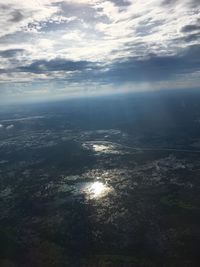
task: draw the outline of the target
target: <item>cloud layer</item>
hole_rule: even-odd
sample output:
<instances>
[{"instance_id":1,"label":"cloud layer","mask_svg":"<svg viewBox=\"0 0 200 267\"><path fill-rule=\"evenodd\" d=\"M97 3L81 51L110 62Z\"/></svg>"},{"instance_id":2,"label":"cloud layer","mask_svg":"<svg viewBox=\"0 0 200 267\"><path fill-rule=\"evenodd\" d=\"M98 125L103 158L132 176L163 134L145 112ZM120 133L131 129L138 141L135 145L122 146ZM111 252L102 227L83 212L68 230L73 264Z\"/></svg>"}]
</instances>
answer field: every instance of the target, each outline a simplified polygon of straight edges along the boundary
<instances>
[{"instance_id":1,"label":"cloud layer","mask_svg":"<svg viewBox=\"0 0 200 267\"><path fill-rule=\"evenodd\" d=\"M125 87L129 91L148 83L148 88L166 87L179 87L183 86L198 87L200 80L200 22L200 8L198 0L147 0L75 0L71 1L65 0L10 0L4 1L0 0L0 95L1 99L12 96L50 95L69 94L73 92L98 91L102 90L107 91Z\"/></svg>"}]
</instances>

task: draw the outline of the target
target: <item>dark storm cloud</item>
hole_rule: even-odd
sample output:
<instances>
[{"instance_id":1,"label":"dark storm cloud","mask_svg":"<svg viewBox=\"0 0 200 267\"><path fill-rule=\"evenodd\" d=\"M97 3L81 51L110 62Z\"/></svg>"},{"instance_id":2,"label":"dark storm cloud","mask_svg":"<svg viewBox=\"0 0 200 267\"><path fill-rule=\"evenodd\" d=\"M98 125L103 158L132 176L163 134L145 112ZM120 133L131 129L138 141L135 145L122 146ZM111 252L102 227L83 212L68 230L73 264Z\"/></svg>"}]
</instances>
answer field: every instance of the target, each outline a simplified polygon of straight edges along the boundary
<instances>
[{"instance_id":1,"label":"dark storm cloud","mask_svg":"<svg viewBox=\"0 0 200 267\"><path fill-rule=\"evenodd\" d=\"M73 61L57 58L58 59L53 59L48 61L46 60L40 60L36 61L31 64L27 66L23 66L18 68L18 71L24 72L37 73L42 73L58 71L81 71L89 67L90 66L90 62L84 61Z\"/></svg>"},{"instance_id":2,"label":"dark storm cloud","mask_svg":"<svg viewBox=\"0 0 200 267\"><path fill-rule=\"evenodd\" d=\"M20 54L24 52L26 50L22 49L10 49L6 50L0 51L0 57L6 58L10 58L14 57L18 54Z\"/></svg>"}]
</instances>

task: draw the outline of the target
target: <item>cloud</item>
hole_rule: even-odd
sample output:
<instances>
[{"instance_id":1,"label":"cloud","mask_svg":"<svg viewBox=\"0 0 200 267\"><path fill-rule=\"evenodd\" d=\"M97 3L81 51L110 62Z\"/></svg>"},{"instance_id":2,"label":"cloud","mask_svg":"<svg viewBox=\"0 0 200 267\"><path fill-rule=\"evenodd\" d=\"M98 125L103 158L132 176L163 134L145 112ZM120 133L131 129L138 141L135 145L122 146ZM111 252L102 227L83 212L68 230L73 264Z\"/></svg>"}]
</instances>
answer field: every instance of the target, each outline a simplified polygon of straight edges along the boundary
<instances>
[{"instance_id":1,"label":"cloud","mask_svg":"<svg viewBox=\"0 0 200 267\"><path fill-rule=\"evenodd\" d=\"M105 73L108 79L118 82L131 81L156 81L160 80L160 81L169 79L178 75L189 74L199 71L200 60L197 56L200 52L200 45L192 45L185 51L177 55L165 56L149 55L149 57L141 59L139 58L131 58L124 60L120 62L116 62L112 64L107 72Z\"/></svg>"},{"instance_id":2,"label":"cloud","mask_svg":"<svg viewBox=\"0 0 200 267\"><path fill-rule=\"evenodd\" d=\"M182 75L195 73L199 71L200 60L196 55L200 54L200 45L192 45L186 49L188 50L182 50L179 54L173 55L159 56L155 54L149 54L148 57L131 57L124 59L119 59L107 64L85 61L72 61L60 58L47 61L48 60L38 60L29 65L20 67L15 70L15 74L19 77L19 72L26 79L28 78L33 80L38 77L39 80L47 80L75 82L82 83L88 81L100 83L108 82L110 84L114 84L128 82L140 82L165 81ZM10 73L10 70L6 70L6 73Z\"/></svg>"},{"instance_id":3,"label":"cloud","mask_svg":"<svg viewBox=\"0 0 200 267\"><path fill-rule=\"evenodd\" d=\"M183 39L184 41L189 43L190 42L198 42L200 39L200 31L199 33L195 33L191 34L188 35L183 37Z\"/></svg>"},{"instance_id":4,"label":"cloud","mask_svg":"<svg viewBox=\"0 0 200 267\"><path fill-rule=\"evenodd\" d=\"M26 50L22 49L7 49L9 50L4 50L0 51L0 57L7 58L15 57L17 54L20 54L24 52Z\"/></svg>"},{"instance_id":5,"label":"cloud","mask_svg":"<svg viewBox=\"0 0 200 267\"><path fill-rule=\"evenodd\" d=\"M199 0L190 0L192 1L188 1L188 4L193 8L199 8Z\"/></svg>"},{"instance_id":6,"label":"cloud","mask_svg":"<svg viewBox=\"0 0 200 267\"><path fill-rule=\"evenodd\" d=\"M18 10L15 10L11 12L12 19L11 17L10 21L13 22L19 22L23 20L24 18L23 14Z\"/></svg>"},{"instance_id":7,"label":"cloud","mask_svg":"<svg viewBox=\"0 0 200 267\"><path fill-rule=\"evenodd\" d=\"M193 24L191 25L187 25L182 28L182 32L185 33L189 32L200 31L200 25L197 25Z\"/></svg>"},{"instance_id":8,"label":"cloud","mask_svg":"<svg viewBox=\"0 0 200 267\"><path fill-rule=\"evenodd\" d=\"M54 90L60 86L74 88L74 83L80 83L80 91L84 83L91 88L95 82L101 88L102 84L115 85L125 83L162 82L180 80L182 76L193 77L197 87L199 66L198 60L200 32L200 11L198 5L199 1L191 0L153 0L149 1L139 0L56 0L9 0L5 1L0 0L0 79L1 87L0 91L1 97L8 91L13 93L15 89L9 89L15 84L22 86L21 93L28 87L33 88L43 83L54 85Z\"/></svg>"},{"instance_id":9,"label":"cloud","mask_svg":"<svg viewBox=\"0 0 200 267\"><path fill-rule=\"evenodd\" d=\"M121 6L119 7L123 6L127 6L131 5L131 1L127 0L108 0L113 3L117 6Z\"/></svg>"},{"instance_id":10,"label":"cloud","mask_svg":"<svg viewBox=\"0 0 200 267\"><path fill-rule=\"evenodd\" d=\"M179 1L177 0L164 0L160 3L165 6L166 5L170 5L175 4Z\"/></svg>"},{"instance_id":11,"label":"cloud","mask_svg":"<svg viewBox=\"0 0 200 267\"><path fill-rule=\"evenodd\" d=\"M48 60L40 60L36 61L31 64L27 66L23 66L18 68L17 71L25 72L40 73L50 72L59 71L78 71L83 70L89 67L90 63L86 61L72 61L59 58L58 58L47 61Z\"/></svg>"}]
</instances>

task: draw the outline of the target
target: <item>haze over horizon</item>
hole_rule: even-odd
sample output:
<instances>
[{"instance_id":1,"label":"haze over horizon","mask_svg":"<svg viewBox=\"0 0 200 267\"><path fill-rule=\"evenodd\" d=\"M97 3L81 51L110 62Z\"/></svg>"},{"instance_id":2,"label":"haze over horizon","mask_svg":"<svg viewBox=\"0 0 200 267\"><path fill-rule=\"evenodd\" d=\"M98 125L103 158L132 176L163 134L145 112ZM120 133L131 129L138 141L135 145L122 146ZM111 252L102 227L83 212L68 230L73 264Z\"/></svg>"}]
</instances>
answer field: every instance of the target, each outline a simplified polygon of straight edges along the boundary
<instances>
[{"instance_id":1,"label":"haze over horizon","mask_svg":"<svg viewBox=\"0 0 200 267\"><path fill-rule=\"evenodd\" d=\"M200 9L198 0L179 0L175 1L167 0L151 0L147 1L141 0L76 0L72 1L64 0L9 0L5 1L0 0L0 8L1 12L0 23L0 102L3 103L11 100L54 99L65 96L93 95L117 92L158 90L162 89L199 88L200 80L200 45L199 41L200 35Z\"/></svg>"}]
</instances>

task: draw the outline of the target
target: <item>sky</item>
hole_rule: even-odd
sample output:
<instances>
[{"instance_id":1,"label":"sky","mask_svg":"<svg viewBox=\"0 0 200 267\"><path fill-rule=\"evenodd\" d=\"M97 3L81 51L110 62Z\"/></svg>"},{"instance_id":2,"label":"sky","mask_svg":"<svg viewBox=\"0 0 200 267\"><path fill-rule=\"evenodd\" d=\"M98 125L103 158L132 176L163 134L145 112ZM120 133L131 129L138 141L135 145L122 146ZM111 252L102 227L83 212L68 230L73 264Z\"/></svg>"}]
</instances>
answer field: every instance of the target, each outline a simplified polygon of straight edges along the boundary
<instances>
[{"instance_id":1,"label":"sky","mask_svg":"<svg viewBox=\"0 0 200 267\"><path fill-rule=\"evenodd\" d=\"M189 88L199 88L200 82L200 0L72 0L0 0L0 101L54 98L69 96L91 95L118 92Z\"/></svg>"}]
</instances>

